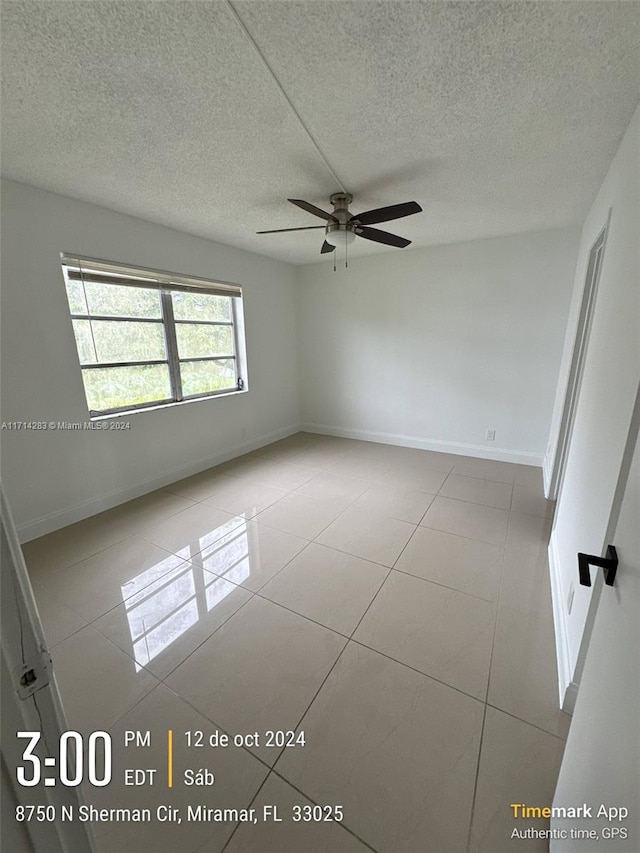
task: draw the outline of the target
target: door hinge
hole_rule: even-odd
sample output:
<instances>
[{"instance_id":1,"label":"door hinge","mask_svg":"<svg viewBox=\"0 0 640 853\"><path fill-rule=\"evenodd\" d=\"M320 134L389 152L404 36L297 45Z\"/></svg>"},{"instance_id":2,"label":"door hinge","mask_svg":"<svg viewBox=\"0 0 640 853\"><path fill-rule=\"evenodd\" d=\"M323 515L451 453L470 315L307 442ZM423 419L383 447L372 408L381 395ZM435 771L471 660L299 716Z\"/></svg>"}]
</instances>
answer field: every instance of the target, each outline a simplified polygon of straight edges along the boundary
<instances>
[{"instance_id":1,"label":"door hinge","mask_svg":"<svg viewBox=\"0 0 640 853\"><path fill-rule=\"evenodd\" d=\"M42 649L38 655L26 661L14 671L14 683L17 694L21 699L25 699L29 697L38 690L48 685L50 681L52 668L52 660L50 654L46 649Z\"/></svg>"}]
</instances>

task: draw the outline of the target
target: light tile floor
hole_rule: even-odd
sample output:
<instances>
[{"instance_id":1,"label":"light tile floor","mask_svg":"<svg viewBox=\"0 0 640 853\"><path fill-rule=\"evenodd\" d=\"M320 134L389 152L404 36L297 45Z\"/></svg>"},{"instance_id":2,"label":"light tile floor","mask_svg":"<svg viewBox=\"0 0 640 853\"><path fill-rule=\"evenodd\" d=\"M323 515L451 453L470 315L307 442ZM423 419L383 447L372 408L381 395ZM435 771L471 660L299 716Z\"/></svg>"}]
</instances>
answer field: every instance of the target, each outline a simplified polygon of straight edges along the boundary
<instances>
[{"instance_id":1,"label":"light tile floor","mask_svg":"<svg viewBox=\"0 0 640 853\"><path fill-rule=\"evenodd\" d=\"M87 788L86 801L101 806L198 806L237 809L275 805L286 822L198 821L144 825L99 823L95 828L100 853L120 851L166 853L487 853L547 850L546 842L512 840L511 802L550 804L570 718L558 710L553 629L546 549L554 506L543 499L540 469L305 433L300 433L32 542L24 548L70 727L85 732L107 728L114 738L114 779L120 780L125 766L158 768L158 786ZM185 731L202 731L205 744L216 731L233 735L260 732L263 742L237 747L187 747ZM343 822L292 822L293 806L342 805ZM269 728L305 732L305 746L267 747L263 735ZM215 772L213 788L185 787L182 774L188 767ZM166 789L167 728L175 731L175 787ZM123 750L124 731L151 731L152 747Z\"/></svg>"}]
</instances>

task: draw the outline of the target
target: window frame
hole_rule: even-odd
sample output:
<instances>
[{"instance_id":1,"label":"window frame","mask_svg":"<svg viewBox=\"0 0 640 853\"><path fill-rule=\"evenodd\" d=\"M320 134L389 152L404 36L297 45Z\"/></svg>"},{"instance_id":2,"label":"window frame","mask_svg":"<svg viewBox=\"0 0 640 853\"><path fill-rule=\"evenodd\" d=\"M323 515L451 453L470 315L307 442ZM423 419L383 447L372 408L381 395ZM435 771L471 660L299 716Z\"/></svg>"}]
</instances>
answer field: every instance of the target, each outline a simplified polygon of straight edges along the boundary
<instances>
[{"instance_id":1,"label":"window frame","mask_svg":"<svg viewBox=\"0 0 640 853\"><path fill-rule=\"evenodd\" d=\"M74 320L120 322L136 322L161 324L166 358L83 364L74 331L74 341L81 371L152 365L166 365L171 396L136 404L102 409L90 409L83 378L83 389L90 419L95 420L157 408L163 408L247 391L245 344L239 330L244 330L243 293L240 285L184 276L174 273L128 265L124 266L112 262L61 253L61 261L67 299L69 281L94 281L101 276L104 284L158 291L159 297L160 317L138 317L126 315L105 315L91 314L85 292L86 313L74 313L68 305L72 326ZM178 324L193 325L231 326L231 354L180 358L176 330ZM181 363L232 361L234 366L235 382L233 386L204 393L184 394L181 372ZM222 321L197 319L175 320L172 294L180 292L224 297L230 299L230 319Z\"/></svg>"}]
</instances>

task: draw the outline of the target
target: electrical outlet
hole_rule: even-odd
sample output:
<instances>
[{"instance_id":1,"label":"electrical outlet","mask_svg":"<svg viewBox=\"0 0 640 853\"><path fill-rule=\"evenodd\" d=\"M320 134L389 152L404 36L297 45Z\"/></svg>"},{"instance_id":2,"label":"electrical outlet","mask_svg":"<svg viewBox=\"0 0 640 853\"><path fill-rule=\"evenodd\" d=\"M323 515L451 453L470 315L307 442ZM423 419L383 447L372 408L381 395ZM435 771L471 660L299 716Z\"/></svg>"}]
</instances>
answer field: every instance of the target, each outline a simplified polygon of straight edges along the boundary
<instances>
[{"instance_id":1,"label":"electrical outlet","mask_svg":"<svg viewBox=\"0 0 640 853\"><path fill-rule=\"evenodd\" d=\"M485 440L490 441L494 441L495 439L495 430L493 429L488 429L485 436Z\"/></svg>"},{"instance_id":2,"label":"electrical outlet","mask_svg":"<svg viewBox=\"0 0 640 853\"><path fill-rule=\"evenodd\" d=\"M567 610L569 616L571 613L573 602L575 591L574 584L572 581L569 591L567 599Z\"/></svg>"}]
</instances>

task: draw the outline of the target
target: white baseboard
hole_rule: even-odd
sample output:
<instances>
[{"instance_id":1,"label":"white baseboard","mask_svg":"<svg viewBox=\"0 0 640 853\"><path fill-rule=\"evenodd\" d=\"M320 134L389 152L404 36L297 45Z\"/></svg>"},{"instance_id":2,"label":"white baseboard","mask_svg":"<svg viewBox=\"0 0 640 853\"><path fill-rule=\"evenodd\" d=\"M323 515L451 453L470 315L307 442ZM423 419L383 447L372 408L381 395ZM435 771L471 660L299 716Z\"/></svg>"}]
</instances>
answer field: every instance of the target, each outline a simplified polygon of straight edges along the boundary
<instances>
[{"instance_id":1,"label":"white baseboard","mask_svg":"<svg viewBox=\"0 0 640 853\"><path fill-rule=\"evenodd\" d=\"M406 435L338 427L322 424L312 424L306 423L301 425L300 429L309 432L381 443L459 455L465 455L488 459L542 467L543 455L522 451L517 451L500 448L489 448L483 445L476 445L421 438Z\"/></svg>"},{"instance_id":2,"label":"white baseboard","mask_svg":"<svg viewBox=\"0 0 640 853\"><path fill-rule=\"evenodd\" d=\"M569 714L573 713L578 690L578 684L572 680L573 672L570 659L568 636L559 567L555 545L555 541L552 534L548 548L553 613L560 707Z\"/></svg>"},{"instance_id":3,"label":"white baseboard","mask_svg":"<svg viewBox=\"0 0 640 853\"><path fill-rule=\"evenodd\" d=\"M419 438L397 434L348 429L318 424L295 424L259 437L188 465L166 471L159 475L124 489L117 489L85 502L67 507L20 525L18 531L21 543L29 541L175 482L180 479L197 473L300 431L323 434L421 449L538 466L542 465L542 456L526 452L488 448L483 446Z\"/></svg>"},{"instance_id":4,"label":"white baseboard","mask_svg":"<svg viewBox=\"0 0 640 853\"><path fill-rule=\"evenodd\" d=\"M548 452L544 458L542 467L544 496L549 500L555 500L557 496L551 494L552 461Z\"/></svg>"},{"instance_id":5,"label":"white baseboard","mask_svg":"<svg viewBox=\"0 0 640 853\"><path fill-rule=\"evenodd\" d=\"M274 431L191 464L166 471L161 474L124 489L117 489L85 502L70 506L25 523L17 528L21 544L104 511L118 505L173 483L183 478L200 472L300 431L301 427L296 424Z\"/></svg>"},{"instance_id":6,"label":"white baseboard","mask_svg":"<svg viewBox=\"0 0 640 853\"><path fill-rule=\"evenodd\" d=\"M579 685L575 682L571 681L566 689L562 710L569 714L573 715L577 698Z\"/></svg>"}]
</instances>

